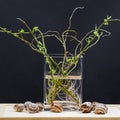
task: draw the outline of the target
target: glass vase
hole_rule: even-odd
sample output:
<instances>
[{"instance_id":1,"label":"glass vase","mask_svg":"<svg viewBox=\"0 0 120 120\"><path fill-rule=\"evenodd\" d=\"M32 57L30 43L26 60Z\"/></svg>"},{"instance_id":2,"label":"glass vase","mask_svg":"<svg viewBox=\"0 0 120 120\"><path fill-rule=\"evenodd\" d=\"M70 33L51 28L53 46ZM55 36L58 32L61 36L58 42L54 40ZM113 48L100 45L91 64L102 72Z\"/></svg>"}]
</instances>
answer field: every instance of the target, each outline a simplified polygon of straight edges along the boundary
<instances>
[{"instance_id":1,"label":"glass vase","mask_svg":"<svg viewBox=\"0 0 120 120\"><path fill-rule=\"evenodd\" d=\"M79 110L79 107L82 101L82 79L83 69L82 58L76 60L74 64L74 60L72 62L72 58L73 59L75 58L70 56L68 57L61 55L53 55L45 59L44 72L44 103L46 107L46 109L50 109L50 105L53 104L60 104L62 105L64 110ZM49 62L48 60L49 58Z\"/></svg>"}]
</instances>

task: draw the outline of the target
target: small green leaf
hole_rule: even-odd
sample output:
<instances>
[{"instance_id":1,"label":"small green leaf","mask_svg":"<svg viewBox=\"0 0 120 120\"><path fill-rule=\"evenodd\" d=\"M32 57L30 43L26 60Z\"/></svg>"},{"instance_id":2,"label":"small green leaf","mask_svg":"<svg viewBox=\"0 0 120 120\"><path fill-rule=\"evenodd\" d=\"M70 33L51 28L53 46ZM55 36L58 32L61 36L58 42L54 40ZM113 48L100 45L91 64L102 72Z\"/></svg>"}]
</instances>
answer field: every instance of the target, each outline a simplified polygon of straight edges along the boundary
<instances>
[{"instance_id":1,"label":"small green leaf","mask_svg":"<svg viewBox=\"0 0 120 120\"><path fill-rule=\"evenodd\" d=\"M71 62L71 60L72 59L68 58L67 57L66 62Z\"/></svg>"},{"instance_id":2,"label":"small green leaf","mask_svg":"<svg viewBox=\"0 0 120 120\"><path fill-rule=\"evenodd\" d=\"M72 61L74 61L75 57L72 56Z\"/></svg>"},{"instance_id":3,"label":"small green leaf","mask_svg":"<svg viewBox=\"0 0 120 120\"><path fill-rule=\"evenodd\" d=\"M104 24L103 22L104 25L108 25L108 20L106 19L104 19Z\"/></svg>"},{"instance_id":4,"label":"small green leaf","mask_svg":"<svg viewBox=\"0 0 120 120\"><path fill-rule=\"evenodd\" d=\"M99 35L99 34L95 29L94 34L94 35L98 37Z\"/></svg>"},{"instance_id":5,"label":"small green leaf","mask_svg":"<svg viewBox=\"0 0 120 120\"><path fill-rule=\"evenodd\" d=\"M105 18L103 24L106 25L108 25L109 22L112 17L113 16L107 16L106 20Z\"/></svg>"},{"instance_id":6,"label":"small green leaf","mask_svg":"<svg viewBox=\"0 0 120 120\"><path fill-rule=\"evenodd\" d=\"M65 69L63 72L63 75L66 75L67 73L67 71Z\"/></svg>"},{"instance_id":7,"label":"small green leaf","mask_svg":"<svg viewBox=\"0 0 120 120\"><path fill-rule=\"evenodd\" d=\"M25 32L23 28L22 30L21 28L20 33L24 33Z\"/></svg>"}]
</instances>

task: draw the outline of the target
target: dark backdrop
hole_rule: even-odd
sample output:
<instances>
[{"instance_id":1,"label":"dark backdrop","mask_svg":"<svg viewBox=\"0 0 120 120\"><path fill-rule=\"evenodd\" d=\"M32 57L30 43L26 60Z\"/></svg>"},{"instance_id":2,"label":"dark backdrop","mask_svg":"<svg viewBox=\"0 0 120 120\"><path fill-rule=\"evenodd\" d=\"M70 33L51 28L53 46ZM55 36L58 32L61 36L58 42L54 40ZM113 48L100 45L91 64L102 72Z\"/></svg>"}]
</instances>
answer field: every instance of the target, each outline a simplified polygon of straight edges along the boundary
<instances>
[{"instance_id":1,"label":"dark backdrop","mask_svg":"<svg viewBox=\"0 0 120 120\"><path fill-rule=\"evenodd\" d=\"M50 29L53 30L57 30L61 32L67 28L68 24L68 19L71 13L74 8L79 6L83 6L86 8L80 11L75 14L73 21L73 26L80 34L82 36L90 30L94 28L95 24L100 24L107 15L111 15L115 18L120 18L120 0L0 0L0 26L4 26L9 28L15 30L22 28L22 24L16 20L17 16L23 19L29 23L31 27L35 26L39 26L40 29L44 32ZM38 54L33 51L22 42L8 35L0 34L0 103L15 102L24 102L28 100L35 101L42 101L43 91L42 92L43 80L43 56ZM83 78L84 76L83 83L83 101L97 101L107 103L120 103L120 77L119 79L120 71L120 23L113 23L108 27L112 34L110 37L103 38L96 46L90 49L84 57L83 61L84 69ZM59 51L58 48L55 48L56 45L50 42L48 46L53 48L57 51Z\"/></svg>"}]
</instances>

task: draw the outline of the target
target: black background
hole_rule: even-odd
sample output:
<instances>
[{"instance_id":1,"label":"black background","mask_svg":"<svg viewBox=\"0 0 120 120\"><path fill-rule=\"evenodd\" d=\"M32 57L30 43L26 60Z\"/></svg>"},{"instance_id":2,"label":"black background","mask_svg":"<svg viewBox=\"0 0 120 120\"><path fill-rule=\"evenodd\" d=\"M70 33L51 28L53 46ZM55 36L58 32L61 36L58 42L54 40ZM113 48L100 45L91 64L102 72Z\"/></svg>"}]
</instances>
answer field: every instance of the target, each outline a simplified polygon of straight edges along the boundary
<instances>
[{"instance_id":1,"label":"black background","mask_svg":"<svg viewBox=\"0 0 120 120\"><path fill-rule=\"evenodd\" d=\"M23 19L32 27L37 26L44 32L48 30L57 30L60 32L64 31L68 25L68 19L70 15L74 8L80 6L85 6L84 10L79 10L75 15L73 19L73 26L79 33L82 36L87 32L94 28L95 24L100 24L105 17L110 14L114 18L120 18L120 0L0 0L0 26L4 26L10 29L16 30L22 28L22 24L16 20L17 16ZM11 36L4 34L0 34L0 103L17 102L24 102L28 100L35 101L42 101L43 95L43 64L43 56L31 50L30 48L20 41L16 39ZM103 38L97 45L90 49L84 57L83 62L84 69L83 76L83 101L97 101L107 103L120 103L120 50L120 23L111 23L109 27L107 27L112 33L110 37ZM51 51L59 51L57 45L50 41L49 43L49 47L52 48Z\"/></svg>"}]
</instances>

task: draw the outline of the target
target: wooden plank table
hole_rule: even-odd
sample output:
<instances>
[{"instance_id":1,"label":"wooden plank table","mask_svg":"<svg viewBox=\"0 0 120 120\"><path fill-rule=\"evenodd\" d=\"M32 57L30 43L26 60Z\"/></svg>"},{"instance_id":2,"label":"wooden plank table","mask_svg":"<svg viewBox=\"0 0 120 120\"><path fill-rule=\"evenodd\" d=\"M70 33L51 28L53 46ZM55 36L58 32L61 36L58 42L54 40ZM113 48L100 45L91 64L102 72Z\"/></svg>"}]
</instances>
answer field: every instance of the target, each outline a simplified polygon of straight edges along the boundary
<instances>
[{"instance_id":1,"label":"wooden plank table","mask_svg":"<svg viewBox=\"0 0 120 120\"><path fill-rule=\"evenodd\" d=\"M82 113L79 111L65 111L61 113L55 113L48 111L43 111L39 113L31 114L26 111L20 112L15 112L13 109L13 105L15 104L0 104L0 120L120 120L120 105L107 105L108 107L108 113L104 115L99 115L92 113Z\"/></svg>"}]
</instances>

